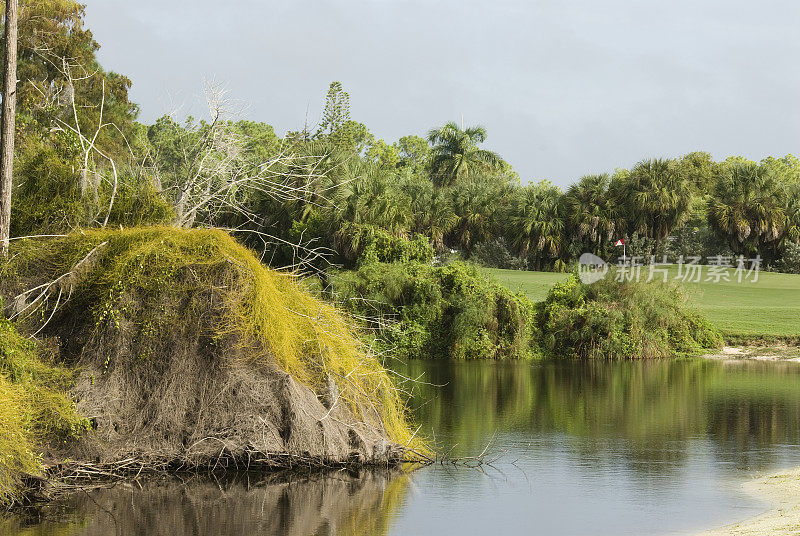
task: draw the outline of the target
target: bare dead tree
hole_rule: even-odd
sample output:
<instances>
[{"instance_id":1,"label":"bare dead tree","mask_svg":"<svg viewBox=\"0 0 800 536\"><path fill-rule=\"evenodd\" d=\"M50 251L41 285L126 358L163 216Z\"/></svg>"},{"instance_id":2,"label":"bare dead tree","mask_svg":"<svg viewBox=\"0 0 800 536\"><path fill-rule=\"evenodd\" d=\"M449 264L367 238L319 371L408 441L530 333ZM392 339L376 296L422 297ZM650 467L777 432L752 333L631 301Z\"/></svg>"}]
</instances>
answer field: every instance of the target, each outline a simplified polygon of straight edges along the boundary
<instances>
[{"instance_id":1,"label":"bare dead tree","mask_svg":"<svg viewBox=\"0 0 800 536\"><path fill-rule=\"evenodd\" d=\"M81 193L85 195L90 183L92 188L95 204L99 211L99 190L101 174L95 169L90 170L90 162L94 162L92 156L96 155L108 162L110 166L112 180L110 180L112 190L109 202L101 226L106 227L114 204L119 187L119 175L115 159L97 146L97 139L103 128L116 127L111 123L107 123L103 121L106 95L105 80L102 80L102 93L99 108L99 117L97 126L90 138L82 132L78 118L77 109L74 96L74 91L70 92L71 104L75 124L74 126L60 119L56 120L60 128L70 131L78 137L81 147L81 158L83 166L81 170ZM70 78L71 86L74 81L67 69L65 74ZM88 176L91 171L94 180L89 181ZM101 217L99 213L95 215L95 219Z\"/></svg>"},{"instance_id":2,"label":"bare dead tree","mask_svg":"<svg viewBox=\"0 0 800 536\"><path fill-rule=\"evenodd\" d=\"M8 254L11 218L11 195L13 170L17 72L17 50L18 30L17 26L18 6L17 0L6 0L5 21L5 47L6 51L2 117L2 137L0 141L0 254L5 258Z\"/></svg>"},{"instance_id":3,"label":"bare dead tree","mask_svg":"<svg viewBox=\"0 0 800 536\"><path fill-rule=\"evenodd\" d=\"M174 224L178 227L216 226L232 216L241 223L238 227L225 229L235 233L249 233L263 243L265 252L270 244L290 247L294 253L291 268L300 270L328 257L332 252L326 248L317 246L314 239L291 242L270 233L263 225L263 216L253 212L252 199L257 194L281 202L297 201L323 203L327 189L320 184L327 176L323 166L325 155L298 154L294 143L284 141L275 153L264 161L256 161L246 149L252 142L230 118L234 115L232 104L225 91L217 85L207 84L205 89L208 117L199 123L188 119L182 122L170 113L173 140L178 144L169 150L177 155L177 161L172 161L157 147L142 142L148 148L145 158L149 163L149 172L167 198L171 200L176 215Z\"/></svg>"},{"instance_id":4,"label":"bare dead tree","mask_svg":"<svg viewBox=\"0 0 800 536\"><path fill-rule=\"evenodd\" d=\"M251 215L245 205L249 194L256 192L284 201L302 199L325 174L320 170L321 156L296 155L287 145L282 145L277 153L264 162L256 162L246 157L247 138L237 130L229 118L230 101L220 87L208 83L206 90L206 100L209 112L208 120L197 124L186 123L184 127L174 120L179 146L181 172L165 190L172 191L176 216L175 226L188 227L195 225L199 214L203 212L212 222L215 214L223 212L234 213L247 217Z\"/></svg>"},{"instance_id":5,"label":"bare dead tree","mask_svg":"<svg viewBox=\"0 0 800 536\"><path fill-rule=\"evenodd\" d=\"M117 125L104 119L106 92L105 79L101 81L102 92L99 103L91 105L97 108L97 121L89 127L79 117L81 109L88 105L76 102L76 85L102 73L88 68L73 58L63 58L44 46L34 47L37 56L60 72L62 81L59 87L31 82L42 97L42 106L65 110L54 117L54 129L75 135L80 148L78 190L91 206L87 221L106 228L118 194L126 180L147 181L174 207L176 227L218 226L223 216L235 215L240 224L237 228L226 228L232 232L247 232L261 241L266 253L268 244L290 247L294 253L290 268L301 269L328 257L333 252L314 243L314 239L293 243L265 231L260 215L253 213L251 202L254 195L264 195L281 202L297 201L323 203L326 191L317 184L327 176L322 165L325 155L311 156L294 152L294 143L283 142L277 153L262 162L254 160L246 148L253 142L229 119L237 113L222 86L208 82L204 90L209 115L199 123L189 119L178 121L175 111L170 115L177 145L178 162L173 161L143 135L135 151ZM119 131L130 153L128 173L122 174L114 156L97 144L101 131L111 128ZM111 193L102 207L99 190L103 182Z\"/></svg>"}]
</instances>

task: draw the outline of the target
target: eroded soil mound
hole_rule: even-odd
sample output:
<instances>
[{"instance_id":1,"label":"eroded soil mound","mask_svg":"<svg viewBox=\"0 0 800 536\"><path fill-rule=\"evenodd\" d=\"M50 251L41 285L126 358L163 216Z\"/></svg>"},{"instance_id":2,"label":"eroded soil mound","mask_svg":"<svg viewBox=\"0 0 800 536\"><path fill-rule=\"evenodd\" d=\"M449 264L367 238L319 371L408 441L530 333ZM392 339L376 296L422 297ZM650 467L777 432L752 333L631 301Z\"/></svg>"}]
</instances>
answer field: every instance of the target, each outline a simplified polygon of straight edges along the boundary
<instances>
[{"instance_id":1,"label":"eroded soil mound","mask_svg":"<svg viewBox=\"0 0 800 536\"><path fill-rule=\"evenodd\" d=\"M14 244L13 258L1 273L0 292L7 301L6 314L31 333L58 341L61 361L79 371L73 392L80 410L95 427L65 453L75 459L106 463L129 459L151 463L217 464L221 463L287 465L302 463L333 464L355 461L381 464L399 460L411 440L398 392L376 358L367 354L344 319L332 307L309 296L292 277L267 269L247 250L221 231L148 228L122 231L94 231L58 238L27 240Z\"/></svg>"}]
</instances>

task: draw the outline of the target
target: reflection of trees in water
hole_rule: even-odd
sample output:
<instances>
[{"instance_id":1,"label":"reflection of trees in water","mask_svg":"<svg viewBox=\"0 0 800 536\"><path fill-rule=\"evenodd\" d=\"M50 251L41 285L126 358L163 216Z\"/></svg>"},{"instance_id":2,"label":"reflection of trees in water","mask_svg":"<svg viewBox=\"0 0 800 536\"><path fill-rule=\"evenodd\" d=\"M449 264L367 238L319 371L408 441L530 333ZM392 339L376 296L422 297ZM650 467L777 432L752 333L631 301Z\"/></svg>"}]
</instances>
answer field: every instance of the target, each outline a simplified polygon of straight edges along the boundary
<instances>
[{"instance_id":1,"label":"reflection of trees in water","mask_svg":"<svg viewBox=\"0 0 800 536\"><path fill-rule=\"evenodd\" d=\"M612 449L620 453L639 471L664 471L645 462L673 462L685 459L692 438L708 439L722 458L739 466L760 467L772 461L774 451L763 447L778 444L797 444L800 440L800 366L794 363L724 362L701 360L666 361L550 363L410 362L403 373L413 378L425 372L424 381L434 384L448 384L441 388L423 384L415 386L415 396L411 403L425 431L434 431L439 438L446 434L448 443L458 443L459 453L470 453L481 448L495 431L525 434L555 432L579 439L574 446L579 454L599 456Z\"/></svg>"},{"instance_id":2,"label":"reflection of trees in water","mask_svg":"<svg viewBox=\"0 0 800 536\"><path fill-rule=\"evenodd\" d=\"M204 534L225 535L253 534L297 536L315 535L324 536L360 534L380 535L388 532L393 513L401 504L407 488L408 476L398 471L372 471L353 475L343 472L302 476L294 475L272 475L253 482L253 476L241 475L223 482L204 479L194 479L185 483L173 479L151 480L138 485L129 483L74 496L67 500L65 508L73 517L87 520L84 527L66 522L60 525L52 522L32 528L34 532L4 531L0 524L0 535L13 534L104 536L116 534L129 534L176 536Z\"/></svg>"},{"instance_id":3,"label":"reflection of trees in water","mask_svg":"<svg viewBox=\"0 0 800 536\"><path fill-rule=\"evenodd\" d=\"M443 450L458 442L457 455L478 453L497 430L499 439L525 441L535 436L544 448L565 446L577 462L591 457L591 467L624 463L644 479L656 477L683 464L695 439L706 440L718 460L756 471L774 462L775 446L800 443L800 366L792 363L669 361L564 363L410 362L402 373L445 387L416 384L412 405L427 437L444 438ZM140 488L130 483L71 498L60 520L32 526L33 520L0 522L0 536L139 534L177 536L192 534L257 534L306 535L385 534L408 490L409 475L366 472L357 477L343 472L332 475L273 475L250 481L245 474L223 482L195 479L185 485L172 480L149 481Z\"/></svg>"},{"instance_id":4,"label":"reflection of trees in water","mask_svg":"<svg viewBox=\"0 0 800 536\"><path fill-rule=\"evenodd\" d=\"M9 517L0 517L0 536L73 536L80 533L87 523L80 514L73 512L66 513L60 512L51 512L45 515L40 511L28 511Z\"/></svg>"}]
</instances>

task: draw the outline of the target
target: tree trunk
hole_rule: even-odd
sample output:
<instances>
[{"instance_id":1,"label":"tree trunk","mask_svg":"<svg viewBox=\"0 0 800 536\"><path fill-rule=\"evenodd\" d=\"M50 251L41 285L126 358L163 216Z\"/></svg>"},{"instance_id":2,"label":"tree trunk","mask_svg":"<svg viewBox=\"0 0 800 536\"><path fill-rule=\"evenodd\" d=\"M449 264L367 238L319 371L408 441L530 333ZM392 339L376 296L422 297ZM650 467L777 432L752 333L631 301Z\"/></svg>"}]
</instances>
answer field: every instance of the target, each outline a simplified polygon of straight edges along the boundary
<instances>
[{"instance_id":1,"label":"tree trunk","mask_svg":"<svg viewBox=\"0 0 800 536\"><path fill-rule=\"evenodd\" d=\"M7 258L9 245L11 214L11 196L14 155L14 146L17 68L17 24L18 0L6 0L5 23L5 46L6 50L2 118L2 129L0 141L0 255Z\"/></svg>"}]
</instances>

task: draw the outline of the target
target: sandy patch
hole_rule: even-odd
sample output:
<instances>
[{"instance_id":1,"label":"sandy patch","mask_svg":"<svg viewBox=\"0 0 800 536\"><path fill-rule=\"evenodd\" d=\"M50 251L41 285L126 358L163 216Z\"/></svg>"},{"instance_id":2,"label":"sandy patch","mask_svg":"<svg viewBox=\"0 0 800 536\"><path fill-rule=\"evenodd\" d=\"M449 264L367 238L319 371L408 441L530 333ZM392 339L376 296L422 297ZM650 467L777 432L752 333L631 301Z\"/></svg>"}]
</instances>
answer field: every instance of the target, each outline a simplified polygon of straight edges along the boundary
<instances>
[{"instance_id":1,"label":"sandy patch","mask_svg":"<svg viewBox=\"0 0 800 536\"><path fill-rule=\"evenodd\" d=\"M755 346L735 347L725 346L717 352L707 354L700 356L707 359L726 360L746 360L769 361L781 361L800 362L800 347L796 346L771 346L759 347Z\"/></svg>"},{"instance_id":2,"label":"sandy patch","mask_svg":"<svg viewBox=\"0 0 800 536\"><path fill-rule=\"evenodd\" d=\"M742 348L724 346L722 349L722 354L725 355L740 355L744 354L744 349Z\"/></svg>"},{"instance_id":3,"label":"sandy patch","mask_svg":"<svg viewBox=\"0 0 800 536\"><path fill-rule=\"evenodd\" d=\"M800 535L800 468L796 468L746 482L741 486L745 492L759 499L770 503L770 509L765 513L756 517L728 526L704 532L697 536L755 536L772 535L776 536L793 535Z\"/></svg>"}]
</instances>

